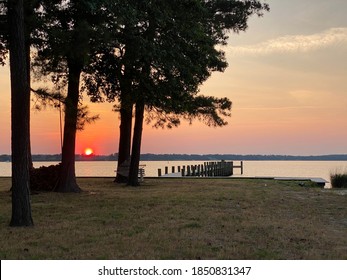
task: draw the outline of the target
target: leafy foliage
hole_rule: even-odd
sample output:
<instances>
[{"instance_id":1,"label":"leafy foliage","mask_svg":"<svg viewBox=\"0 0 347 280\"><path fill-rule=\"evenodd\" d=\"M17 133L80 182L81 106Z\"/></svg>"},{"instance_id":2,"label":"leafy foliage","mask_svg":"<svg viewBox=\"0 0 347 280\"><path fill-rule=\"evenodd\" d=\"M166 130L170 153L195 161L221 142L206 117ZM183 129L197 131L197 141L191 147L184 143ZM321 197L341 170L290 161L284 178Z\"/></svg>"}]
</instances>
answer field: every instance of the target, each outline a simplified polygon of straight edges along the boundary
<instances>
[{"instance_id":1,"label":"leafy foliage","mask_svg":"<svg viewBox=\"0 0 347 280\"><path fill-rule=\"evenodd\" d=\"M34 105L34 110L40 111L47 108L47 107L51 107L59 109L66 103L66 99L64 95L63 95L58 91L53 92L46 88L40 88L36 90L32 89L31 90L34 94L32 98ZM79 102L77 120L77 127L76 125L77 130L83 130L86 124L91 124L99 119L99 115L92 115L87 105L83 105L82 102Z\"/></svg>"},{"instance_id":2,"label":"leafy foliage","mask_svg":"<svg viewBox=\"0 0 347 280\"><path fill-rule=\"evenodd\" d=\"M34 93L32 100L34 103L34 108L39 111L49 106L49 107L60 108L61 104L65 103L65 96L60 93L59 91L55 92L50 91L48 88L40 88L36 90L32 89L31 88L31 92Z\"/></svg>"},{"instance_id":3,"label":"leafy foliage","mask_svg":"<svg viewBox=\"0 0 347 280\"><path fill-rule=\"evenodd\" d=\"M78 113L77 126L77 130L83 130L86 124L91 124L98 120L99 119L99 115L91 115L91 113L86 105L80 105L78 109Z\"/></svg>"},{"instance_id":4,"label":"leafy foliage","mask_svg":"<svg viewBox=\"0 0 347 280\"><path fill-rule=\"evenodd\" d=\"M224 126L228 124L222 117L230 117L231 101L227 98L218 98L210 96L203 96L199 95L197 96L191 97L191 101L183 103L177 104L177 106L172 107L172 110L165 110L158 108L152 108L148 113L146 119L147 125L154 122L153 126L157 128L161 127L162 128L166 127L169 128L176 127L180 125L182 119L192 123L195 118L209 126L215 127ZM186 107L183 109L179 107L185 106ZM177 113L174 112L177 110Z\"/></svg>"},{"instance_id":5,"label":"leafy foliage","mask_svg":"<svg viewBox=\"0 0 347 280\"><path fill-rule=\"evenodd\" d=\"M0 65L4 65L7 57L8 51L8 31L7 12L6 1L1 1L0 4Z\"/></svg>"},{"instance_id":6,"label":"leafy foliage","mask_svg":"<svg viewBox=\"0 0 347 280\"><path fill-rule=\"evenodd\" d=\"M112 41L104 53L100 54L92 62L88 72L85 76L86 88L94 101L103 101L103 94L108 101L113 101L117 98L122 99L126 95L131 95L131 103L135 103L139 99L144 100L148 113L146 121L157 120L154 126L161 127L165 125L169 127L176 126L180 123L179 117L191 120L195 118L205 121L208 125L221 126L227 123L223 118L230 115L231 103L225 98L205 97L198 94L200 85L209 78L213 71L223 71L227 66L225 54L222 50L217 50L216 45L226 45L229 31L237 32L246 30L249 16L255 14L261 16L263 11L269 10L268 4L262 4L258 1L232 1L228 0L208 1L191 0L183 1L166 1L127 1L126 9L109 11L118 22L118 26L113 26Z\"/></svg>"}]
</instances>

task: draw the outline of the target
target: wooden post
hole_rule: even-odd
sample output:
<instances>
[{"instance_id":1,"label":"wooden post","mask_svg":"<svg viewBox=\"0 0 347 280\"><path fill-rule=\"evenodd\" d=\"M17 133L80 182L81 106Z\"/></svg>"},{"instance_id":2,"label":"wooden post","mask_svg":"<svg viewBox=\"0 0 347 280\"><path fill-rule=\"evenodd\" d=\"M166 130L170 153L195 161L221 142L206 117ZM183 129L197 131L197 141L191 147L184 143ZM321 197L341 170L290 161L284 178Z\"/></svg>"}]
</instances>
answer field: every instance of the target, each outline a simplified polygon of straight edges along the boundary
<instances>
[{"instance_id":1,"label":"wooden post","mask_svg":"<svg viewBox=\"0 0 347 280\"><path fill-rule=\"evenodd\" d=\"M231 163L231 175L233 175L233 171L234 169L233 164L233 160Z\"/></svg>"},{"instance_id":2,"label":"wooden post","mask_svg":"<svg viewBox=\"0 0 347 280\"><path fill-rule=\"evenodd\" d=\"M188 176L192 175L190 173L190 166L188 164L187 169L187 176Z\"/></svg>"},{"instance_id":3,"label":"wooden post","mask_svg":"<svg viewBox=\"0 0 347 280\"><path fill-rule=\"evenodd\" d=\"M158 172L158 177L161 177L162 175L161 169L159 167Z\"/></svg>"},{"instance_id":4,"label":"wooden post","mask_svg":"<svg viewBox=\"0 0 347 280\"><path fill-rule=\"evenodd\" d=\"M185 166L183 166L182 169L182 175L183 177L186 176L185 171Z\"/></svg>"},{"instance_id":5,"label":"wooden post","mask_svg":"<svg viewBox=\"0 0 347 280\"><path fill-rule=\"evenodd\" d=\"M240 162L241 168L241 175L243 175L243 161Z\"/></svg>"}]
</instances>

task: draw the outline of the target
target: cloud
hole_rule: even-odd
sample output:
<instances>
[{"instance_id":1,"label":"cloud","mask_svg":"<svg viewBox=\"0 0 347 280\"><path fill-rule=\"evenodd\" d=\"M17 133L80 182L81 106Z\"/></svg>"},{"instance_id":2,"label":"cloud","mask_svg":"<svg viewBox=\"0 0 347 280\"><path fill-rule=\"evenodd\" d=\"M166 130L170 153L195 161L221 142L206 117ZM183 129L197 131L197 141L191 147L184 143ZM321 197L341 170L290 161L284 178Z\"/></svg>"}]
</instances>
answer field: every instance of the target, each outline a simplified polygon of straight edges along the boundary
<instances>
[{"instance_id":1,"label":"cloud","mask_svg":"<svg viewBox=\"0 0 347 280\"><path fill-rule=\"evenodd\" d=\"M282 111L285 110L302 109L315 109L320 108L322 107L312 106L280 106L274 107L276 106L270 107L268 107L264 106L266 107L236 107L235 110L247 110L256 111L254 110L263 111L269 111L278 110Z\"/></svg>"},{"instance_id":2,"label":"cloud","mask_svg":"<svg viewBox=\"0 0 347 280\"><path fill-rule=\"evenodd\" d=\"M323 32L310 35L291 35L280 37L257 44L253 45L237 46L230 46L227 51L232 55L265 55L275 53L288 53L307 52L341 44L347 44L347 28L332 28Z\"/></svg>"}]
</instances>

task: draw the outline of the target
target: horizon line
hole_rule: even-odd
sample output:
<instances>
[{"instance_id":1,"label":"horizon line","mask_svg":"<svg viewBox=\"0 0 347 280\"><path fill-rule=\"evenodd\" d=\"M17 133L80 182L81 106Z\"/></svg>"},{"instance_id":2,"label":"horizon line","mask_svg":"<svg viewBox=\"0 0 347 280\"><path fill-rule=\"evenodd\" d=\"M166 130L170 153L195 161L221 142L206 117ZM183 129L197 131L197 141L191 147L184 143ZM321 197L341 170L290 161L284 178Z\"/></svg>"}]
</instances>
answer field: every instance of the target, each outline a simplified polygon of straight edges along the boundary
<instances>
[{"instance_id":1,"label":"horizon line","mask_svg":"<svg viewBox=\"0 0 347 280\"><path fill-rule=\"evenodd\" d=\"M199 156L219 155L246 156L278 156L299 157L312 157L333 156L347 156L347 153L329 153L312 155L303 155L295 154L297 155L287 154L274 154L268 153L270 154L252 153L245 154L229 153L159 153L148 152L144 153L141 153L141 155L178 155ZM103 154L91 154L93 155L77 154L76 152L75 156L91 157L108 156L117 156L118 154L119 153ZM36 154L32 154L32 156L61 156L61 153L34 153ZM0 154L0 156L11 156L11 154Z\"/></svg>"}]
</instances>

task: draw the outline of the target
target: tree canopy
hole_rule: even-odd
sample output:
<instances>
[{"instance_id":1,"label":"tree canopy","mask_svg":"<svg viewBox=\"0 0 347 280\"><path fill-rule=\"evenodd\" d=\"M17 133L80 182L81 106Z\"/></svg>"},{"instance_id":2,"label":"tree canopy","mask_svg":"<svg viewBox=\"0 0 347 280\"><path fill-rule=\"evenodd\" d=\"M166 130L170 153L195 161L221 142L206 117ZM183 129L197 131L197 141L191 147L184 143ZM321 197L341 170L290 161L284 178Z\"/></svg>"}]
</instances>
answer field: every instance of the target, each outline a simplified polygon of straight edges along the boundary
<instances>
[{"instance_id":1,"label":"tree canopy","mask_svg":"<svg viewBox=\"0 0 347 280\"><path fill-rule=\"evenodd\" d=\"M226 99L220 99L209 97L202 102L204 97L200 96L196 101L200 106L191 106L195 99L191 96L197 96L201 84L208 79L213 71L223 71L227 66L225 54L222 50L218 50L216 46L227 44L229 31L238 32L246 30L248 18L253 14L261 15L269 9L268 5L257 1L217 0L211 1L191 0L181 1L157 0L145 1L127 1L126 7L113 6L117 8L109 13L114 17L113 22L118 24L109 31L113 38L109 43L104 52L96 56L89 69L89 74L85 75L87 88L94 101L101 101L103 93L109 101L113 101L116 97L120 99L131 92L131 104L141 97L150 113L147 118L159 120L155 126L163 126L164 122L170 127L179 123L178 115L194 117L203 114L205 120L215 104L220 111L228 109ZM226 124L215 117L219 116L215 110L207 124ZM209 105L209 109L201 110L201 105ZM129 86L125 87L127 82Z\"/></svg>"},{"instance_id":2,"label":"tree canopy","mask_svg":"<svg viewBox=\"0 0 347 280\"><path fill-rule=\"evenodd\" d=\"M0 65L4 65L8 52L8 27L7 12L7 8L6 1L1 1L0 4Z\"/></svg>"},{"instance_id":3,"label":"tree canopy","mask_svg":"<svg viewBox=\"0 0 347 280\"><path fill-rule=\"evenodd\" d=\"M212 1L190 0L185 1L153 0L145 1L127 1L126 10L119 14L115 10L113 16L118 20L109 45L91 64L90 73L98 72L98 75L85 74L86 87L94 100L102 100L102 93L109 100L119 99L121 114L121 139L128 137L127 150L130 142L130 136L129 131L122 138L122 124L125 118L131 118L131 113L125 114L121 112L126 107L130 111L134 103L137 109L145 105L148 111L147 122L154 121L154 126L178 126L181 117L192 121L195 117L212 126L222 126L228 124L223 117L230 116L231 102L228 98L219 98L199 95L199 86L209 78L214 71L224 71L227 66L225 54L218 46L227 44L229 31L237 32L245 30L247 26L247 20L253 13L261 16L263 11L269 10L268 5L255 1L238 1L218 0ZM143 130L140 122L135 122L135 133ZM128 131L131 126L131 122L127 121ZM136 113L137 117L141 117L141 113Z\"/></svg>"},{"instance_id":4,"label":"tree canopy","mask_svg":"<svg viewBox=\"0 0 347 280\"><path fill-rule=\"evenodd\" d=\"M133 107L136 103L136 126L134 132L137 147L132 151L138 154L138 162L144 111L147 110L146 121L157 127L171 127L179 125L182 118L191 122L195 119L201 120L210 126L223 126L227 124L226 117L230 116L232 102L227 98L218 98L214 96L204 96L199 93L200 86L216 71L223 72L228 66L224 52L220 47L228 43L229 34L246 30L249 17L254 14L260 16L270 9L268 5L257 0L188 0L182 1L160 0L132 0L122 1L100 0L31 0L26 2L24 13L28 28L25 33L26 39L26 47L33 45L36 53L34 67L40 75L49 76L60 91L66 88L63 158L63 177L69 177L72 189L79 190L74 178L74 152L80 94L80 89L87 92L93 101L116 101L121 114L121 131L119 151L119 163L130 157L130 150ZM7 51L6 24L2 24L2 14L7 11L5 6L0 6L0 63L3 63ZM81 74L83 78L81 85L80 80Z\"/></svg>"}]
</instances>

